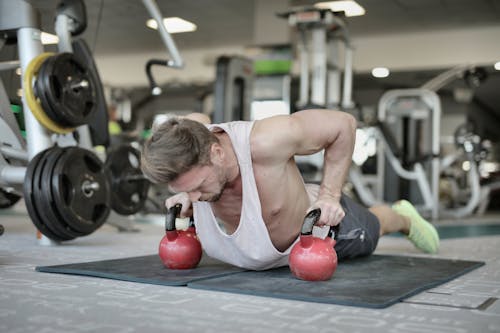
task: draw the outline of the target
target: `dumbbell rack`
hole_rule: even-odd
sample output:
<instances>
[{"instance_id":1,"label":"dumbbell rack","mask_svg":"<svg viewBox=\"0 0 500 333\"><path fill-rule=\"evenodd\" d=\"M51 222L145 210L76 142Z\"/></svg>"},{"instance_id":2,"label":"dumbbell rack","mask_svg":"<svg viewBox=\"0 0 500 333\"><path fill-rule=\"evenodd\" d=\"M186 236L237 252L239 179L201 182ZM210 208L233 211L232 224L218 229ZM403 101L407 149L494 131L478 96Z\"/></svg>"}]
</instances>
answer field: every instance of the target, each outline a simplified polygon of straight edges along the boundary
<instances>
[{"instance_id":1,"label":"dumbbell rack","mask_svg":"<svg viewBox=\"0 0 500 333\"><path fill-rule=\"evenodd\" d=\"M29 3L22 1L18 1L0 0L0 6L3 10L0 14L0 30L16 30L21 71L23 72L34 57L43 52L43 47L41 41L41 32L39 28L39 23L35 11ZM25 112L25 120L27 148L28 159L32 158L38 152L51 146L50 135L47 130L40 125L31 112ZM13 166L2 169L2 180L11 183L23 183L26 167L16 167ZM25 110L30 110L24 98L23 99L23 106ZM11 14L16 12L16 15Z\"/></svg>"},{"instance_id":2,"label":"dumbbell rack","mask_svg":"<svg viewBox=\"0 0 500 333\"><path fill-rule=\"evenodd\" d=\"M25 73L26 69L32 60L43 52L43 46L41 40L41 34L39 17L37 12L30 3L23 1L0 0L0 7L2 10L0 14L0 31L15 30L18 46L19 61L21 73ZM24 112L24 116L26 135L26 146L25 144L28 162L39 152L48 148L52 145L51 133L39 123L31 111L26 99L22 98ZM0 181L9 184L22 184L25 178L26 170L26 166L17 166L5 165L1 170L1 176ZM42 243L52 243L47 237L40 238ZM21 142L18 146L24 146Z\"/></svg>"},{"instance_id":3,"label":"dumbbell rack","mask_svg":"<svg viewBox=\"0 0 500 333\"><path fill-rule=\"evenodd\" d=\"M0 0L0 50L4 44L4 40L17 42L19 57L19 61L1 63L0 70L13 69L19 65L23 76L22 82L24 119L27 140L23 139L19 127L13 118L3 84L0 81L0 131L2 129L0 163L0 186L6 186L16 190L23 188L27 209L38 231L38 238L41 244L56 244L61 241L88 234L100 226L108 214L110 206L120 214L133 214L139 210L146 197L149 184L145 178L140 176L137 161L133 166L127 163L131 155L138 161L137 152L132 147L107 156L106 169L91 151L93 146L88 127L86 120L68 127L58 122L52 124L47 107L40 108L40 102L36 100L32 86L35 75L39 84L38 71L49 57L60 59L67 57L73 62L71 35L87 24L76 22L66 14L67 10L58 11L55 28L59 38L59 54L54 56L44 53L41 37L40 22L37 10L25 0ZM99 218L85 218L86 213L77 214L70 202L78 204L75 199L69 202L64 201L65 191L48 192L54 187L58 188L56 181L59 176L56 171L64 169L64 163L56 164L56 157L68 161L80 154L84 154L81 165L94 158L93 169L87 169L75 175L69 184L89 197L96 191L105 189L105 195L109 195L110 187L116 192L113 201L105 200L105 209ZM62 150L54 145L52 134L71 133L78 130L79 141L75 143L84 148L76 147ZM75 0L71 9L81 11L85 23L85 12L82 1ZM111 169L112 164L120 162L127 167L125 171ZM52 175L47 179L43 179L44 187L40 187L42 182L42 174ZM10 163L11 157L26 163ZM109 184L103 175L110 173ZM95 74L91 74L91 81L95 83ZM154 5L154 1L143 1ZM59 203L53 203L59 198ZM88 204L93 204L90 198ZM80 182L86 177L85 182ZM103 111L107 115L105 107Z\"/></svg>"}]
</instances>

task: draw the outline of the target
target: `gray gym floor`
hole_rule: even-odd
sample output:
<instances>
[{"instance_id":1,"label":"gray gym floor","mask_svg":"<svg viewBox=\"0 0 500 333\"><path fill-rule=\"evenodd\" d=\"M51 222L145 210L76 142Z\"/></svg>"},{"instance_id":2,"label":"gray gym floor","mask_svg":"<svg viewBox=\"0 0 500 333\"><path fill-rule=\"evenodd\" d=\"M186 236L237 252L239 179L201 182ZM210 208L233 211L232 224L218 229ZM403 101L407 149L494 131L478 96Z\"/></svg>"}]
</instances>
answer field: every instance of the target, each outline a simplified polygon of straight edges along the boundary
<instances>
[{"instance_id":1,"label":"gray gym floor","mask_svg":"<svg viewBox=\"0 0 500 333\"><path fill-rule=\"evenodd\" d=\"M156 253L159 241L163 235L160 217L137 216L133 221L140 232L121 232L109 225L105 225L92 235L56 246L44 246L37 242L34 228L21 201L11 209L0 211L0 222L6 229L4 235L0 237L0 332L34 332L38 333L61 332L262 332L443 332L500 332L500 234L460 238L443 238L439 254L434 257L485 261L486 265L455 280L417 295L388 308L379 310L295 301L190 289L185 287L168 287L70 275L37 273L34 266L60 264L129 257ZM383 237L376 253L423 256L401 237ZM438 225L463 224L480 226L490 224L500 225L500 216L487 216L482 218L457 221L439 221Z\"/></svg>"}]
</instances>

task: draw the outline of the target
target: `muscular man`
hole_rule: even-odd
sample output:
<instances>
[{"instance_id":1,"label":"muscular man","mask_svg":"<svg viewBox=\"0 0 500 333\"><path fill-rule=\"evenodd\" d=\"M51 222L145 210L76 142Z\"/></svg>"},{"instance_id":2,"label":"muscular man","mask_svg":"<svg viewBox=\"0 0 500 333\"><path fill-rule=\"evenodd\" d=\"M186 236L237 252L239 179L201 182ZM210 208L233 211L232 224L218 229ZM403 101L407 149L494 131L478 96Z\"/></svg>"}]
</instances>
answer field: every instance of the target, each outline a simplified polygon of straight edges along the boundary
<instances>
[{"instance_id":1,"label":"muscular man","mask_svg":"<svg viewBox=\"0 0 500 333\"><path fill-rule=\"evenodd\" d=\"M321 215L318 221L314 233L323 238L328 233L328 226L340 225L339 237L335 247L339 260L371 254L375 249L379 236L393 232L402 232L423 252L436 253L439 245L439 237L434 227L420 216L408 201L399 201L391 207L382 205L366 209L341 193L351 161L355 138L356 120L347 113L328 110L306 110L287 116L277 116L253 122L241 121L207 126L189 119L171 119L157 127L142 149L142 170L153 182L166 184L175 195L166 200L167 209L177 203L182 203L181 217L193 214L197 232L205 251L208 255L237 266L258 270L287 265L290 249L298 238L306 213L315 208L321 208ZM305 184L293 156L313 154L324 149L323 179L320 185Z\"/></svg>"}]
</instances>

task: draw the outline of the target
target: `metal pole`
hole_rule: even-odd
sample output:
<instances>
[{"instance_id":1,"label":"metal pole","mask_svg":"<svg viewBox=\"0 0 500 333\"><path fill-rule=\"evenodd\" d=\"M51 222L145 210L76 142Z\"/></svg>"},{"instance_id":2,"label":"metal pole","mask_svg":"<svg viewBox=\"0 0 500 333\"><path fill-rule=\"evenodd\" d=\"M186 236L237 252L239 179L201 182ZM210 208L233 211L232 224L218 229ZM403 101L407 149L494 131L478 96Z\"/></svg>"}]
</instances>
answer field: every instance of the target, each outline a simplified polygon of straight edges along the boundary
<instances>
[{"instance_id":1,"label":"metal pole","mask_svg":"<svg viewBox=\"0 0 500 333\"><path fill-rule=\"evenodd\" d=\"M25 98L23 97L23 103L25 122L27 147L28 151L28 155L30 159L39 152L51 146L50 136L48 132L36 119L31 112ZM26 68L32 59L43 52L40 30L35 28L20 28L17 33L19 54L22 72L24 76Z\"/></svg>"},{"instance_id":2,"label":"metal pole","mask_svg":"<svg viewBox=\"0 0 500 333\"><path fill-rule=\"evenodd\" d=\"M184 66L183 61L179 53L175 43L166 29L163 23L163 18L159 9L155 1L153 0L143 0L144 5L148 11L152 18L156 20L158 25L158 30L163 41L173 60L170 60L168 65L171 67L179 67L179 68Z\"/></svg>"},{"instance_id":3,"label":"metal pole","mask_svg":"<svg viewBox=\"0 0 500 333\"><path fill-rule=\"evenodd\" d=\"M17 68L20 66L20 62L17 60L12 60L14 61L10 61L0 62L0 71L16 69Z\"/></svg>"},{"instance_id":4,"label":"metal pole","mask_svg":"<svg viewBox=\"0 0 500 333\"><path fill-rule=\"evenodd\" d=\"M355 105L352 100L352 65L353 51L351 47L347 44L345 44L345 56L344 63L345 61L344 76L343 84L342 107L344 108L351 108Z\"/></svg>"},{"instance_id":5,"label":"metal pole","mask_svg":"<svg viewBox=\"0 0 500 333\"><path fill-rule=\"evenodd\" d=\"M341 78L341 74L339 68L339 51L340 41L337 39L329 39L329 42L328 42L330 54L329 53L328 70L327 99L327 106L330 108L338 108L340 104Z\"/></svg>"},{"instance_id":6,"label":"metal pole","mask_svg":"<svg viewBox=\"0 0 500 333\"><path fill-rule=\"evenodd\" d=\"M9 184L23 184L26 172L26 167L5 165L1 170L0 168L0 180L5 182Z\"/></svg>"},{"instance_id":7,"label":"metal pole","mask_svg":"<svg viewBox=\"0 0 500 333\"><path fill-rule=\"evenodd\" d=\"M300 29L300 38L298 44L299 53L300 61L300 86L298 106L302 107L309 104L309 63L306 35L306 31Z\"/></svg>"},{"instance_id":8,"label":"metal pole","mask_svg":"<svg viewBox=\"0 0 500 333\"><path fill-rule=\"evenodd\" d=\"M59 52L68 52L72 54L73 50L71 42L70 23L70 18L63 14L59 14L61 15L57 15L55 22L55 30L58 37L59 38L58 45Z\"/></svg>"},{"instance_id":9,"label":"metal pole","mask_svg":"<svg viewBox=\"0 0 500 333\"><path fill-rule=\"evenodd\" d=\"M326 33L325 28L321 27L319 28L314 28L312 32L313 54L313 64L312 83L311 102L321 106L325 106L326 102L326 46L325 48L326 40Z\"/></svg>"}]
</instances>

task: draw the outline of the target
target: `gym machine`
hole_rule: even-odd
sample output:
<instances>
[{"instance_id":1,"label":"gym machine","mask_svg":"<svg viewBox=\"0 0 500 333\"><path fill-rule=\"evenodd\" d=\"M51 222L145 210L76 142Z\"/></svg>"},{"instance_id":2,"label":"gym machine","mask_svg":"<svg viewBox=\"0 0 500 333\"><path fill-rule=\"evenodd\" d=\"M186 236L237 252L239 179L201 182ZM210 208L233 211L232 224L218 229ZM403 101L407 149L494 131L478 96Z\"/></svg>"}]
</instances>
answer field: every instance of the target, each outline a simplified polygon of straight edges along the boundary
<instances>
[{"instance_id":1,"label":"gym machine","mask_svg":"<svg viewBox=\"0 0 500 333\"><path fill-rule=\"evenodd\" d=\"M19 66L22 73L22 81L25 139L11 110L8 96L0 80L0 182L2 208L11 206L23 195L30 218L39 231L38 236L42 244L51 244L72 239L90 234L104 223L112 209L120 215L130 215L140 210L146 199L149 183L141 173L139 163L139 152L131 146L108 147L109 142L107 107L98 73L90 51L83 40L72 39L86 29L86 13L83 0L62 0L57 8L55 29L59 39L58 54L45 53L41 41L39 13L28 1L0 0L0 51L5 43L16 44L20 60L1 63L0 70L11 70ZM143 0L145 6L155 19L159 20L159 26L164 28L158 8L153 0ZM102 145L108 148L104 162L91 150L94 145ZM168 35L165 29L160 29L161 36Z\"/></svg>"},{"instance_id":2,"label":"gym machine","mask_svg":"<svg viewBox=\"0 0 500 333\"><path fill-rule=\"evenodd\" d=\"M216 66L216 77L214 93L215 104L212 120L215 123L219 123L240 120L250 120L253 83L254 76L253 73L253 62L249 59L238 56L222 56L218 58Z\"/></svg>"},{"instance_id":3,"label":"gym machine","mask_svg":"<svg viewBox=\"0 0 500 333\"><path fill-rule=\"evenodd\" d=\"M298 33L297 47L299 52L300 70L300 84L299 99L297 103L297 109L314 107L342 109L346 110L355 107L352 98L352 67L353 49L349 37L349 33L341 13L326 9L300 7L278 15L288 20L289 25L297 29Z\"/></svg>"},{"instance_id":4,"label":"gym machine","mask_svg":"<svg viewBox=\"0 0 500 333\"><path fill-rule=\"evenodd\" d=\"M491 193L500 189L500 182L489 176L488 172L481 178L481 169L487 164L492 164L486 160L493 147L490 141L481 136L486 134L478 129L474 121L467 118L464 123L457 127L453 136L453 143L455 147L455 151L448 154L441 159L440 169L441 173L441 215L448 217L461 217L473 214L483 215L490 201ZM487 80L488 76L484 68L471 64L467 64L454 67L442 73L425 83L422 87L436 92L450 83L458 79L464 81L471 93L470 98L477 95L480 86L494 86L495 82ZM489 118L487 123L495 129L495 118Z\"/></svg>"},{"instance_id":5,"label":"gym machine","mask_svg":"<svg viewBox=\"0 0 500 333\"><path fill-rule=\"evenodd\" d=\"M419 89L407 89L405 90L392 90L385 93L379 101L378 110L378 119L383 139L379 142L378 150L377 170L379 187L377 197L389 202L393 202L404 197L414 203L421 213L436 220L439 216L440 136L441 102L437 94L431 91Z\"/></svg>"},{"instance_id":6,"label":"gym machine","mask_svg":"<svg viewBox=\"0 0 500 333\"><path fill-rule=\"evenodd\" d=\"M378 121L375 126L362 129L369 135L364 143L370 140L376 141L376 172L363 173L362 168L354 163L349 172L349 178L362 202L368 206L384 202L391 202L403 198L412 201L421 214L434 220L441 218L459 218L470 215L477 209L479 213L484 212L485 206L480 204L488 201L488 197L491 191L499 187L498 183L481 185L478 167L479 162L485 158L487 153L480 137L474 133L470 126L464 125L458 127L454 134L454 142L457 152L441 157L440 144L441 103L436 91L421 89L412 89L390 90L381 97L378 107ZM440 198L441 186L445 180L450 186L451 204ZM442 75L424 86L437 90L448 80L443 80L447 75ZM456 69L448 73L450 78L456 74ZM453 164L460 164L453 169Z\"/></svg>"}]
</instances>

